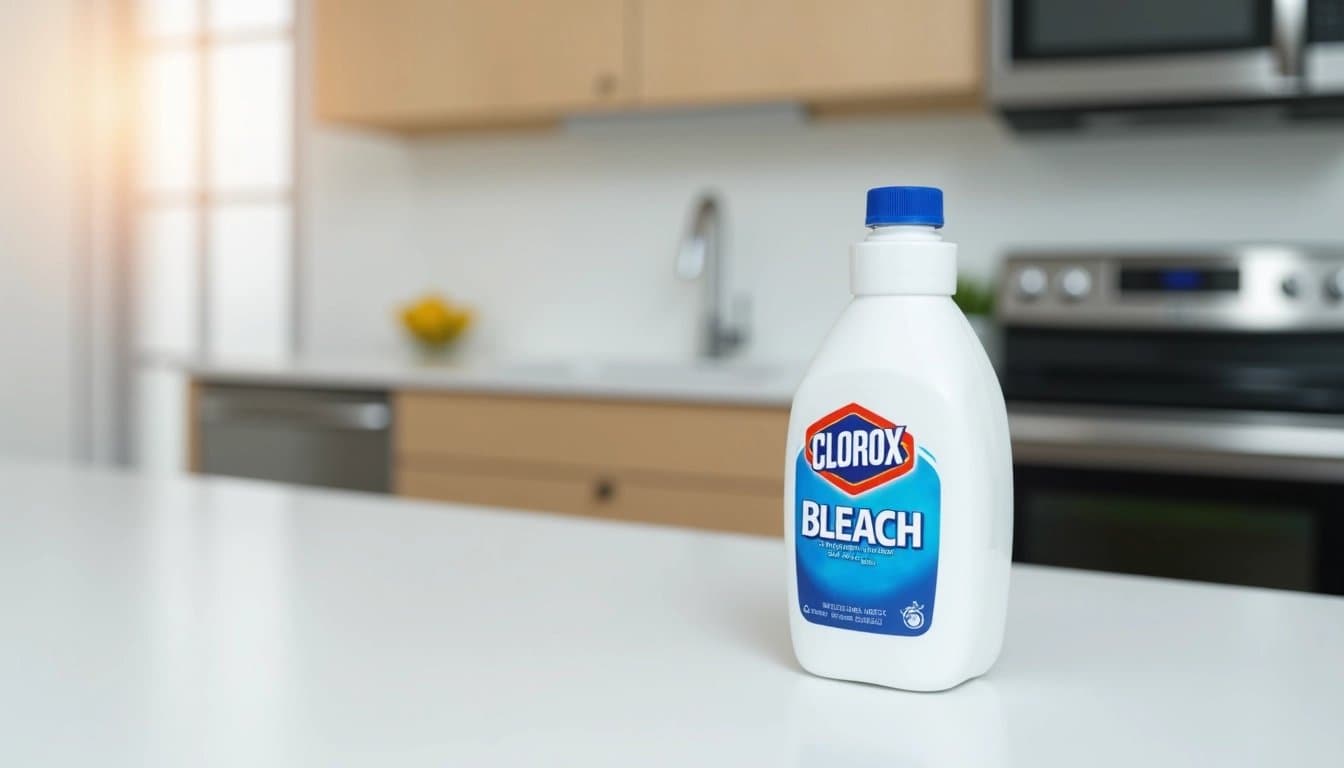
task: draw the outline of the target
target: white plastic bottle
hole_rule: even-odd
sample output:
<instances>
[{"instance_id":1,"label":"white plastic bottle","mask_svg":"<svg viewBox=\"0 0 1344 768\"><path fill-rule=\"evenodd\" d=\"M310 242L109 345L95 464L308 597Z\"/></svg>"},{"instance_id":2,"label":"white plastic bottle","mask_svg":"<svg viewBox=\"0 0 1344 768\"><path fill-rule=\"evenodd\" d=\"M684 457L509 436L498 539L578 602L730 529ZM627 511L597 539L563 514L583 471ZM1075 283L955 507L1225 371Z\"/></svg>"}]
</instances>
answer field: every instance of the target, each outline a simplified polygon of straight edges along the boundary
<instances>
[{"instance_id":1,"label":"white plastic bottle","mask_svg":"<svg viewBox=\"0 0 1344 768\"><path fill-rule=\"evenodd\" d=\"M926 187L881 187L868 191L868 237L851 248L851 289L854 296L813 361L794 398L789 424L784 512L789 564L789 611L794 652L803 668L817 675L919 691L945 690L988 671L1002 647L1012 541L1012 474L1006 411L996 376L971 326L951 300L956 284L956 245L942 241L942 191Z\"/></svg>"}]
</instances>

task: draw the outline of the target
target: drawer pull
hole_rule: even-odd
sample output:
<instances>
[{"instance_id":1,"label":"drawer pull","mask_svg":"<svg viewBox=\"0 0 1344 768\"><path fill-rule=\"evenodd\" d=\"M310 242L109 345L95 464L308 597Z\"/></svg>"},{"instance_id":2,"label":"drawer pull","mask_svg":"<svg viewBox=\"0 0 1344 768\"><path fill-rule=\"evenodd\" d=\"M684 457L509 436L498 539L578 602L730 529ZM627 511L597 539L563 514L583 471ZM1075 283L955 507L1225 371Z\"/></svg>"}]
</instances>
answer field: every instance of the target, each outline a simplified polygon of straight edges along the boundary
<instances>
[{"instance_id":1,"label":"drawer pull","mask_svg":"<svg viewBox=\"0 0 1344 768\"><path fill-rule=\"evenodd\" d=\"M608 502L615 496L615 485L611 480L605 479L599 479L594 488L594 497L597 502Z\"/></svg>"},{"instance_id":2,"label":"drawer pull","mask_svg":"<svg viewBox=\"0 0 1344 768\"><path fill-rule=\"evenodd\" d=\"M594 91L598 97L605 98L612 96L616 91L618 83L617 76L609 72L604 72L597 75L593 80Z\"/></svg>"}]
</instances>

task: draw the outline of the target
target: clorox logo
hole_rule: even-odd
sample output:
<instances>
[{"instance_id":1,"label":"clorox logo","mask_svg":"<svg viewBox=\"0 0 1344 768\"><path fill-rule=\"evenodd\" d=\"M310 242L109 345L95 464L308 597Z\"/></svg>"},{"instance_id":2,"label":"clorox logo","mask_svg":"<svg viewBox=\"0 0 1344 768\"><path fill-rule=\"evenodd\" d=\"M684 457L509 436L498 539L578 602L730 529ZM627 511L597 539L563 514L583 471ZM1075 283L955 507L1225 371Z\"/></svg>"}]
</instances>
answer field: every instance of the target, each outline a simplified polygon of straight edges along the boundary
<instances>
[{"instance_id":1,"label":"clorox logo","mask_svg":"<svg viewBox=\"0 0 1344 768\"><path fill-rule=\"evenodd\" d=\"M851 403L823 417L808 428L805 435L805 457L812 469L836 487L851 495L858 495L911 472L915 464L914 438L905 428L855 403Z\"/></svg>"}]
</instances>

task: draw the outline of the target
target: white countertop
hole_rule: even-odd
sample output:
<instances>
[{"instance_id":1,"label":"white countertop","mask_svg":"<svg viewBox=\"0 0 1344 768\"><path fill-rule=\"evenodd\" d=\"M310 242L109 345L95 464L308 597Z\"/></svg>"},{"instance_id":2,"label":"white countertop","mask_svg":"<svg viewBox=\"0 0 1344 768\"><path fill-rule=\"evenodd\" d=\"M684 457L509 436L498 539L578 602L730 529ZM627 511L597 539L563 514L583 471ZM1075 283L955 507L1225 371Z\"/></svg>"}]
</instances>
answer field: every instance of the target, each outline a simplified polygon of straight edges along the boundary
<instances>
[{"instance_id":1,"label":"white countertop","mask_svg":"<svg viewBox=\"0 0 1344 768\"><path fill-rule=\"evenodd\" d=\"M584 361L550 360L459 364L377 360L303 360L278 363L246 364L189 363L183 367L192 376L212 382L345 389L405 389L500 392L552 396L618 398L667 401L719 403L787 407L805 370L805 363Z\"/></svg>"},{"instance_id":2,"label":"white countertop","mask_svg":"<svg viewBox=\"0 0 1344 768\"><path fill-rule=\"evenodd\" d=\"M165 479L0 463L0 764L11 766L613 766L1124 766L1340 766L1344 756L1344 598L1016 566L1004 655L988 676L942 694L912 694L809 677L793 661L787 634L783 544L773 540L219 480Z\"/></svg>"}]
</instances>

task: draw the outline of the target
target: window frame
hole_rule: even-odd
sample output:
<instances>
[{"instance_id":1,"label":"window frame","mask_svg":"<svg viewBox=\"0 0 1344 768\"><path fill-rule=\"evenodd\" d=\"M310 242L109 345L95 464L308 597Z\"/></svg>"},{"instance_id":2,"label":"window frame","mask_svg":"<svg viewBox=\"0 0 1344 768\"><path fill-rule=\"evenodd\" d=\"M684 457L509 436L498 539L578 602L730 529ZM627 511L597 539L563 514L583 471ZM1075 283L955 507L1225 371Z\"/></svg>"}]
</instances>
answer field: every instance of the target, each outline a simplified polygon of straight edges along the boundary
<instances>
[{"instance_id":1,"label":"window frame","mask_svg":"<svg viewBox=\"0 0 1344 768\"><path fill-rule=\"evenodd\" d=\"M299 325L301 221L302 137L307 107L305 54L306 4L303 0L279 0L292 6L289 23L215 31L208 26L212 3L229 0L195 0L196 30L186 35L155 36L147 33L141 14L145 11L136 0L123 0L128 5L138 83L144 84L143 74L155 54L187 50L195 57L196 89L194 104L196 135L192 165L194 178L189 188L178 190L148 189L143 178L144 157L133 157L131 235L137 254L131 261L138 267L131 281L137 294L129 304L139 310L139 253L144 234L140 223L148 212L172 208L189 208L195 227L192 255L196 298L193 358L204 360L214 359L212 324L215 318L211 261L212 213L230 205L271 204L287 207L290 235L285 254L289 283L283 315L287 317L287 333L282 345L285 358L298 355L301 341ZM269 187L214 189L210 177L211 155L215 141L211 104L213 81L210 54L221 47L280 41L289 44L293 76L291 80L288 183ZM131 350L137 368L164 362L164 351L144 347L138 323L134 326ZM136 89L141 99L148 98L143 87ZM139 120L147 113L141 106Z\"/></svg>"}]
</instances>

